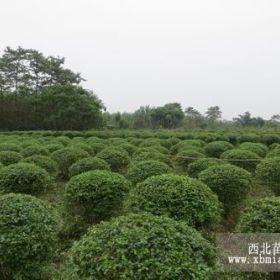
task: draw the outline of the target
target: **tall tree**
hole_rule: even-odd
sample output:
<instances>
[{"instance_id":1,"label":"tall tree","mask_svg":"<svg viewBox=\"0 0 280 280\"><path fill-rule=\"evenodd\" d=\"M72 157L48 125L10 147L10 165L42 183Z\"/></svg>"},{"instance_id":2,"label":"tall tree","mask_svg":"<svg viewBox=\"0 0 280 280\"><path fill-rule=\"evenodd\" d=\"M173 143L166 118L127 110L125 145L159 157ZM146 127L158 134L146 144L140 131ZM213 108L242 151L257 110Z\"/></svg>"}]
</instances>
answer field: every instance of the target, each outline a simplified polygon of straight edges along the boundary
<instances>
[{"instance_id":1,"label":"tall tree","mask_svg":"<svg viewBox=\"0 0 280 280\"><path fill-rule=\"evenodd\" d=\"M222 116L222 113L219 106L211 106L213 107L209 107L206 112L206 117L207 117L209 121L214 122L220 120Z\"/></svg>"},{"instance_id":2,"label":"tall tree","mask_svg":"<svg viewBox=\"0 0 280 280\"><path fill-rule=\"evenodd\" d=\"M45 86L60 85L78 85L83 79L79 73L75 73L68 69L63 67L65 60L64 58L50 56L46 57L39 51L32 49L25 49L21 47L14 49L8 47L4 50L4 54L0 58L0 91L18 91L19 88L25 88L36 91L41 89Z\"/></svg>"}]
</instances>

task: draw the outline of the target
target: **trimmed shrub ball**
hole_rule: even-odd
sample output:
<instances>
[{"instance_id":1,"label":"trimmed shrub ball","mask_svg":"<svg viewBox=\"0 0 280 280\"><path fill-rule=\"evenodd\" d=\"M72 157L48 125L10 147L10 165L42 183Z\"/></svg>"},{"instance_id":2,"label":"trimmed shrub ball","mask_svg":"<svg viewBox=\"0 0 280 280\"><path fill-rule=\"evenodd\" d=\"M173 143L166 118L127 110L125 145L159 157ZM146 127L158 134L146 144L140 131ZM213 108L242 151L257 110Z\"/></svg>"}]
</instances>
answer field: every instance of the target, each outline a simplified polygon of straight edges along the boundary
<instances>
[{"instance_id":1,"label":"trimmed shrub ball","mask_svg":"<svg viewBox=\"0 0 280 280\"><path fill-rule=\"evenodd\" d=\"M255 153L261 157L265 157L268 151L268 147L263 144L259 143L255 143L245 142L238 147L238 149L247 150Z\"/></svg>"},{"instance_id":2,"label":"trimmed shrub ball","mask_svg":"<svg viewBox=\"0 0 280 280\"><path fill-rule=\"evenodd\" d=\"M123 201L130 188L130 183L124 176L110 171L100 170L96 170L94 171L89 171L78 175L71 178L66 187L65 192L65 201L67 209L75 215L80 216L88 223L94 223L111 217L116 212L122 208Z\"/></svg>"},{"instance_id":3,"label":"trimmed shrub ball","mask_svg":"<svg viewBox=\"0 0 280 280\"><path fill-rule=\"evenodd\" d=\"M50 154L48 150L48 149L45 148L45 147L37 145L31 145L27 147L21 151L21 153L23 156L24 157L29 157L35 155L41 155L48 156Z\"/></svg>"},{"instance_id":4,"label":"trimmed shrub ball","mask_svg":"<svg viewBox=\"0 0 280 280\"><path fill-rule=\"evenodd\" d=\"M246 170L250 172L254 172L258 163L261 161L261 157L255 153L247 150L238 149L235 149L224 152L221 156L221 159L228 161L228 163L232 164L245 169Z\"/></svg>"},{"instance_id":5,"label":"trimmed shrub ball","mask_svg":"<svg viewBox=\"0 0 280 280\"><path fill-rule=\"evenodd\" d=\"M83 150L87 152L92 156L96 155L95 154L95 151L94 150L89 144L77 142L75 142L70 144L69 143L68 148L78 149L76 148Z\"/></svg>"},{"instance_id":6,"label":"trimmed shrub ball","mask_svg":"<svg viewBox=\"0 0 280 280\"><path fill-rule=\"evenodd\" d=\"M98 280L121 279L139 280L178 279L203 280L212 279L216 258L213 246L197 231L182 222L175 221L167 217L154 216L146 213L147 214L132 214L116 218L93 227L88 232L80 241L76 242L70 251L70 255L67 262L67 266L74 277L73 279L93 279Z\"/></svg>"},{"instance_id":7,"label":"trimmed shrub ball","mask_svg":"<svg viewBox=\"0 0 280 280\"><path fill-rule=\"evenodd\" d=\"M156 175L160 175L171 171L170 167L166 164L165 163L153 160L147 160L149 161L145 161L135 162L130 165L128 170L127 173L127 177L131 182L135 184L143 181L149 177Z\"/></svg>"},{"instance_id":8,"label":"trimmed shrub ball","mask_svg":"<svg viewBox=\"0 0 280 280\"><path fill-rule=\"evenodd\" d=\"M260 163L258 165L256 169L256 176L265 184L273 190L276 195L280 195L280 157L277 157L273 158L269 158L265 159Z\"/></svg>"},{"instance_id":9,"label":"trimmed shrub ball","mask_svg":"<svg viewBox=\"0 0 280 280\"><path fill-rule=\"evenodd\" d=\"M91 157L87 158L84 158L78 161L72 165L71 166L69 169L69 177L72 177L81 173L93 170L110 170L110 166L106 161L99 158Z\"/></svg>"},{"instance_id":10,"label":"trimmed shrub ball","mask_svg":"<svg viewBox=\"0 0 280 280\"><path fill-rule=\"evenodd\" d=\"M225 164L225 162L219 159L215 158L203 158L196 160L189 164L187 170L188 175L194 178L198 178L200 172L212 166L218 165Z\"/></svg>"},{"instance_id":11,"label":"trimmed shrub ball","mask_svg":"<svg viewBox=\"0 0 280 280\"><path fill-rule=\"evenodd\" d=\"M267 154L267 158L271 158L280 157L280 147L278 147L280 146L276 147Z\"/></svg>"},{"instance_id":12,"label":"trimmed shrub ball","mask_svg":"<svg viewBox=\"0 0 280 280\"><path fill-rule=\"evenodd\" d=\"M280 136L276 134L272 134L268 135L264 135L262 138L262 142L269 146L270 145L276 143L280 143Z\"/></svg>"},{"instance_id":13,"label":"trimmed shrub ball","mask_svg":"<svg viewBox=\"0 0 280 280\"><path fill-rule=\"evenodd\" d=\"M38 155L34 155L23 159L20 161L23 162L34 164L46 170L49 174L53 176L57 176L58 172L58 167L56 162L51 158L47 156Z\"/></svg>"},{"instance_id":14,"label":"trimmed shrub ball","mask_svg":"<svg viewBox=\"0 0 280 280\"><path fill-rule=\"evenodd\" d=\"M233 149L233 145L231 143L224 141L215 141L210 143L205 146L205 150L206 154L210 157L213 157L220 158L221 154L228 150Z\"/></svg>"},{"instance_id":15,"label":"trimmed shrub ball","mask_svg":"<svg viewBox=\"0 0 280 280\"><path fill-rule=\"evenodd\" d=\"M171 167L173 167L172 161L171 160L168 155L163 154L157 151L141 151L143 152L135 153L135 155L133 157L133 162L137 162L149 160L153 160L162 162L166 164Z\"/></svg>"},{"instance_id":16,"label":"trimmed shrub ball","mask_svg":"<svg viewBox=\"0 0 280 280\"><path fill-rule=\"evenodd\" d=\"M50 143L44 146L44 148L46 148L49 152L50 153L54 153L52 152L56 151L60 149L63 149L64 148L63 144L57 143Z\"/></svg>"},{"instance_id":17,"label":"trimmed shrub ball","mask_svg":"<svg viewBox=\"0 0 280 280\"><path fill-rule=\"evenodd\" d=\"M48 174L46 170L40 167L33 164L27 163L18 163L11 165L7 166L0 169L0 193L10 193L10 192L31 194L36 195L44 192L51 186L52 182L50 175Z\"/></svg>"},{"instance_id":18,"label":"trimmed shrub ball","mask_svg":"<svg viewBox=\"0 0 280 280\"><path fill-rule=\"evenodd\" d=\"M79 160L90 156L87 152L81 149L77 148L63 148L52 153L51 157L57 162L61 177L65 179L69 178L69 170L70 166Z\"/></svg>"},{"instance_id":19,"label":"trimmed shrub ball","mask_svg":"<svg viewBox=\"0 0 280 280\"><path fill-rule=\"evenodd\" d=\"M252 201L249 205L243 212L240 219L238 226L238 231L248 233L280 233L280 197L271 197L269 198L265 198L259 199Z\"/></svg>"},{"instance_id":20,"label":"trimmed shrub ball","mask_svg":"<svg viewBox=\"0 0 280 280\"><path fill-rule=\"evenodd\" d=\"M22 159L22 155L20 153L12 151L0 151L0 162L4 165L8 165L13 164L18 162Z\"/></svg>"},{"instance_id":21,"label":"trimmed shrub ball","mask_svg":"<svg viewBox=\"0 0 280 280\"><path fill-rule=\"evenodd\" d=\"M193 162L197 159L201 158L205 158L205 155L201 153L194 150L185 150L180 152L175 156L174 161L175 165L179 170L183 171L187 171L188 167L189 164Z\"/></svg>"},{"instance_id":22,"label":"trimmed shrub ball","mask_svg":"<svg viewBox=\"0 0 280 280\"><path fill-rule=\"evenodd\" d=\"M226 164L224 165L219 165L210 167L199 174L199 179L209 186L218 196L220 201L223 203L226 214L238 207L243 200L247 195L250 189L251 185L251 177L250 173L243 169L233 165Z\"/></svg>"},{"instance_id":23,"label":"trimmed shrub ball","mask_svg":"<svg viewBox=\"0 0 280 280\"><path fill-rule=\"evenodd\" d=\"M216 195L211 191L212 190L199 180L190 178L186 176L165 174L151 177L136 186L131 192L127 203L129 208L133 211L145 211L157 215L166 215L177 220L182 220L191 226L194 226L199 228L210 225L218 221L220 216L220 204Z\"/></svg>"},{"instance_id":24,"label":"trimmed shrub ball","mask_svg":"<svg viewBox=\"0 0 280 280\"><path fill-rule=\"evenodd\" d=\"M14 143L11 143L7 142L5 143L1 143L0 146L0 151L10 151L19 152L21 151L21 147L18 145Z\"/></svg>"},{"instance_id":25,"label":"trimmed shrub ball","mask_svg":"<svg viewBox=\"0 0 280 280\"><path fill-rule=\"evenodd\" d=\"M47 204L33 196L20 194L8 194L0 196L0 271L0 275L1 279L38 279L33 277L39 274L42 267L54 254L56 250L57 236L59 228L58 219L50 210Z\"/></svg>"},{"instance_id":26,"label":"trimmed shrub ball","mask_svg":"<svg viewBox=\"0 0 280 280\"><path fill-rule=\"evenodd\" d=\"M121 171L129 164L130 160L128 153L123 149L119 148L111 147L107 148L106 148L97 154L96 157L100 158L106 161L110 166L110 168L114 171L118 172Z\"/></svg>"}]
</instances>

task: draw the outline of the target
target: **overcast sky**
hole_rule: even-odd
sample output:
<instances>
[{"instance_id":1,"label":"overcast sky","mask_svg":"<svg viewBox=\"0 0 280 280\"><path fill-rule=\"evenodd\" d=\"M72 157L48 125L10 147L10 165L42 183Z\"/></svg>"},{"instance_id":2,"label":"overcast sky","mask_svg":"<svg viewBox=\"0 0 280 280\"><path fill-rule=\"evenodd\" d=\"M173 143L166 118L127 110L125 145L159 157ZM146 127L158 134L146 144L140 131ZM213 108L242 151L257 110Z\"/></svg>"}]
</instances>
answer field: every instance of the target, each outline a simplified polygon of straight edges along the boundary
<instances>
[{"instance_id":1,"label":"overcast sky","mask_svg":"<svg viewBox=\"0 0 280 280\"><path fill-rule=\"evenodd\" d=\"M47 55L65 56L67 67L79 72L88 80L83 86L94 91L103 101L110 112L121 111L132 112L141 105L149 104L153 106L162 105L169 102L180 102L184 108L192 105L203 113L208 106L219 105L223 112L223 116L228 119L246 111L268 118L273 114L280 113L280 1L275 0L120 0L1 0L0 13L0 49L3 50L6 46L32 48L38 49Z\"/></svg>"}]
</instances>

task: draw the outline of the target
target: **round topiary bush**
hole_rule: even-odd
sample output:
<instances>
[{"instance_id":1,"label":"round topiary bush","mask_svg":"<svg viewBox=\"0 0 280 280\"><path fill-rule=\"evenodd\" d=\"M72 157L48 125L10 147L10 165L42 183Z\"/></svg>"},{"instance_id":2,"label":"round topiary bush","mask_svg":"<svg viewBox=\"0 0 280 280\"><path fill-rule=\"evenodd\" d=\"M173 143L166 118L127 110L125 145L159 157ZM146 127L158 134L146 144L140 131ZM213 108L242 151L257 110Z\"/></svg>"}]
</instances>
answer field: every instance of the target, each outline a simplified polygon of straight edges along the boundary
<instances>
[{"instance_id":1,"label":"round topiary bush","mask_svg":"<svg viewBox=\"0 0 280 280\"><path fill-rule=\"evenodd\" d=\"M233 145L231 143L224 141L215 141L210 143L205 146L205 150L206 154L210 157L213 157L220 158L221 154L228 150L233 149Z\"/></svg>"},{"instance_id":2,"label":"round topiary bush","mask_svg":"<svg viewBox=\"0 0 280 280\"><path fill-rule=\"evenodd\" d=\"M35 155L28 157L21 160L21 162L30 163L40 167L44 169L51 175L55 177L57 176L58 172L58 167L56 162L51 158L47 156L38 155Z\"/></svg>"},{"instance_id":3,"label":"round topiary bush","mask_svg":"<svg viewBox=\"0 0 280 280\"><path fill-rule=\"evenodd\" d=\"M49 152L45 147L37 145L31 145L27 147L21 151L22 156L25 157L29 157L35 155L40 155L49 156L50 154Z\"/></svg>"},{"instance_id":4,"label":"round topiary bush","mask_svg":"<svg viewBox=\"0 0 280 280\"><path fill-rule=\"evenodd\" d=\"M265 157L268 151L268 147L263 144L259 143L243 142L238 148L243 150L247 150L255 153L261 157Z\"/></svg>"},{"instance_id":5,"label":"round topiary bush","mask_svg":"<svg viewBox=\"0 0 280 280\"><path fill-rule=\"evenodd\" d=\"M12 193L10 192L19 193L23 193L36 195L44 192L52 185L52 180L50 176L45 169L42 168L33 164L27 163L17 163L4 167L0 169L0 193Z\"/></svg>"},{"instance_id":6,"label":"round topiary bush","mask_svg":"<svg viewBox=\"0 0 280 280\"><path fill-rule=\"evenodd\" d=\"M256 169L256 175L262 182L273 190L276 195L280 195L280 157L277 157L273 158L269 158L265 159L260 163L258 165Z\"/></svg>"},{"instance_id":7,"label":"round topiary bush","mask_svg":"<svg viewBox=\"0 0 280 280\"><path fill-rule=\"evenodd\" d=\"M267 155L267 159L268 158L280 157L280 147L278 146L276 147L270 151Z\"/></svg>"},{"instance_id":8,"label":"round topiary bush","mask_svg":"<svg viewBox=\"0 0 280 280\"><path fill-rule=\"evenodd\" d=\"M64 148L63 144L57 143L50 143L44 146L44 148L45 148L50 152L48 153L52 153L60 149L63 149Z\"/></svg>"},{"instance_id":9,"label":"round topiary bush","mask_svg":"<svg viewBox=\"0 0 280 280\"><path fill-rule=\"evenodd\" d=\"M93 148L89 145L85 143L78 142L74 143L76 142L70 144L69 143L68 148L79 149L83 150L87 152L92 156L96 155L95 154L95 152Z\"/></svg>"},{"instance_id":10,"label":"round topiary bush","mask_svg":"<svg viewBox=\"0 0 280 280\"><path fill-rule=\"evenodd\" d=\"M141 280L152 279L150 280L167 279L189 279L204 280L211 279L215 266L215 252L213 247L199 232L182 222L175 221L167 217L154 216L146 213L147 214L132 214L116 218L93 227L88 232L80 241L76 242L70 251L70 255L67 263L70 273L74 279L94 279L99 280L120 279Z\"/></svg>"},{"instance_id":11,"label":"round topiary bush","mask_svg":"<svg viewBox=\"0 0 280 280\"><path fill-rule=\"evenodd\" d=\"M180 152L175 156L174 161L175 165L179 170L183 171L187 171L188 167L188 165L196 160L201 158L205 158L205 155L201 153L194 150L185 150Z\"/></svg>"},{"instance_id":12,"label":"round topiary bush","mask_svg":"<svg viewBox=\"0 0 280 280\"><path fill-rule=\"evenodd\" d=\"M21 154L17 152L11 151L0 151L0 162L4 165L8 165L13 164L19 162L22 158Z\"/></svg>"},{"instance_id":13,"label":"round topiary bush","mask_svg":"<svg viewBox=\"0 0 280 280\"><path fill-rule=\"evenodd\" d=\"M38 279L32 277L39 274L42 267L54 255L57 239L58 230L59 230L57 217L52 213L47 205L42 201L30 195L16 194L9 194L0 196L0 257L0 275L1 279Z\"/></svg>"},{"instance_id":14,"label":"round topiary bush","mask_svg":"<svg viewBox=\"0 0 280 280\"><path fill-rule=\"evenodd\" d=\"M10 151L19 152L21 151L21 147L18 144L6 142L7 143L1 143L0 146L0 151Z\"/></svg>"},{"instance_id":15,"label":"round topiary bush","mask_svg":"<svg viewBox=\"0 0 280 280\"><path fill-rule=\"evenodd\" d=\"M276 134L267 134L269 135L264 135L262 138L262 142L269 146L270 145L274 143L280 143L280 136Z\"/></svg>"},{"instance_id":16,"label":"round topiary bush","mask_svg":"<svg viewBox=\"0 0 280 280\"><path fill-rule=\"evenodd\" d=\"M249 205L243 212L240 218L239 223L237 227L238 231L248 233L280 233L280 197L271 197L269 198L265 198L259 199L252 201Z\"/></svg>"},{"instance_id":17,"label":"round topiary bush","mask_svg":"<svg viewBox=\"0 0 280 280\"><path fill-rule=\"evenodd\" d=\"M177 220L183 220L191 226L200 227L208 226L218 221L220 214L220 204L216 195L203 183L196 179L194 179L184 176L165 174L151 177L136 186L131 192L127 204L129 209L133 211L145 211L157 215L166 215Z\"/></svg>"},{"instance_id":18,"label":"round topiary bush","mask_svg":"<svg viewBox=\"0 0 280 280\"><path fill-rule=\"evenodd\" d=\"M224 152L221 156L221 159L225 160L229 163L245 169L246 170L250 172L253 172L256 168L257 164L261 161L261 157L255 153L247 150L238 149L235 149Z\"/></svg>"},{"instance_id":19,"label":"round topiary bush","mask_svg":"<svg viewBox=\"0 0 280 280\"><path fill-rule=\"evenodd\" d=\"M100 158L104 160L109 164L111 169L114 171L118 172L121 171L129 164L130 160L128 153L123 149L119 148L109 147L110 148L106 148L97 154L96 157Z\"/></svg>"},{"instance_id":20,"label":"round topiary bush","mask_svg":"<svg viewBox=\"0 0 280 280\"><path fill-rule=\"evenodd\" d=\"M198 178L200 172L212 166L218 165L225 164L225 162L219 159L215 158L203 158L196 160L189 164L187 170L188 175L194 178Z\"/></svg>"},{"instance_id":21,"label":"round topiary bush","mask_svg":"<svg viewBox=\"0 0 280 280\"><path fill-rule=\"evenodd\" d=\"M165 163L166 164L171 167L173 167L172 161L168 155L166 155L154 150L149 150L151 151L144 151L136 152L133 157L133 162L137 162L149 160L153 160Z\"/></svg>"},{"instance_id":22,"label":"round topiary bush","mask_svg":"<svg viewBox=\"0 0 280 280\"><path fill-rule=\"evenodd\" d=\"M149 160L147 161L133 162L129 167L128 171L127 172L127 177L131 182L135 184L143 181L149 177L156 175L160 175L171 171L170 167L166 164L165 163L153 160Z\"/></svg>"},{"instance_id":23,"label":"round topiary bush","mask_svg":"<svg viewBox=\"0 0 280 280\"><path fill-rule=\"evenodd\" d=\"M63 148L52 153L51 157L57 162L61 177L65 179L69 177L69 170L70 166L79 160L90 156L86 151L76 148Z\"/></svg>"},{"instance_id":24,"label":"round topiary bush","mask_svg":"<svg viewBox=\"0 0 280 280\"><path fill-rule=\"evenodd\" d=\"M209 186L218 196L220 201L223 203L226 214L238 207L242 201L246 196L250 189L251 183L251 177L250 173L243 169L229 164L219 165L210 167L199 174L199 179Z\"/></svg>"},{"instance_id":25,"label":"round topiary bush","mask_svg":"<svg viewBox=\"0 0 280 280\"><path fill-rule=\"evenodd\" d=\"M89 171L78 175L71 178L66 187L65 192L65 199L66 207L70 212L83 218L86 222L91 223L98 222L110 217L122 207L124 198L129 191L130 183L126 178L119 174L110 171L102 170L97 170L93 171Z\"/></svg>"},{"instance_id":26,"label":"round topiary bush","mask_svg":"<svg viewBox=\"0 0 280 280\"><path fill-rule=\"evenodd\" d=\"M69 177L72 177L76 175L80 174L84 172L95 170L110 170L110 166L106 161L99 158L91 157L87 158L84 158L78 161L72 165L71 166L69 169Z\"/></svg>"}]
</instances>

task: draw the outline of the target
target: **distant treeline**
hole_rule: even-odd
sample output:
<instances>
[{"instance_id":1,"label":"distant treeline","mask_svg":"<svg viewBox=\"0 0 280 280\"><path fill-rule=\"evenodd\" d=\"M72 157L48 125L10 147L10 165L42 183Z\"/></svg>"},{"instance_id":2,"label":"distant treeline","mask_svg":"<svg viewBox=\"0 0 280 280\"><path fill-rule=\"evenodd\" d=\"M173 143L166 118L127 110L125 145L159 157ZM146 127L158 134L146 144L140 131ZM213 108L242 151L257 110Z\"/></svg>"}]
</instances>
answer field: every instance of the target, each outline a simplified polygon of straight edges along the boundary
<instances>
[{"instance_id":1,"label":"distant treeline","mask_svg":"<svg viewBox=\"0 0 280 280\"><path fill-rule=\"evenodd\" d=\"M93 93L81 87L80 83L84 80L79 73L74 72L64 67L65 58L46 56L36 50L19 48L13 49L7 46L0 60L0 130L84 130L92 128L133 128L137 129L156 128L209 128L233 126L251 127L278 126L280 122L280 115L275 115L269 120L265 120L259 117L252 117L250 113L246 112L231 121L222 121L222 112L218 106L210 107L204 115L192 107L188 107L184 110L180 103L170 103L163 106L156 107L142 106L133 113L108 113L100 99Z\"/></svg>"}]
</instances>

